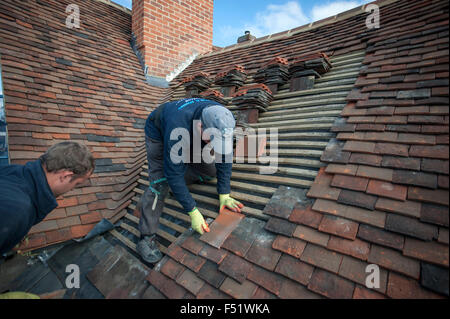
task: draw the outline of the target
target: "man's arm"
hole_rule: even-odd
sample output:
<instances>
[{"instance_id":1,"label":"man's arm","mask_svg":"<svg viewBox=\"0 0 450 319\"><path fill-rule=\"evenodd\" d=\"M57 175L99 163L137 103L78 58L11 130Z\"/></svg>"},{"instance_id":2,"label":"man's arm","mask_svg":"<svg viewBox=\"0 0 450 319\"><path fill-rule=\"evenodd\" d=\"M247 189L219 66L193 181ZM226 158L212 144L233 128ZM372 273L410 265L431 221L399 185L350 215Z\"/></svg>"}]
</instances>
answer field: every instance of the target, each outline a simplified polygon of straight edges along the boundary
<instances>
[{"instance_id":1,"label":"man's arm","mask_svg":"<svg viewBox=\"0 0 450 319\"><path fill-rule=\"evenodd\" d=\"M182 169L183 173L174 173L172 169L168 169L167 172L165 168L168 183L177 201L181 204L183 208L185 213L191 212L195 208L196 204L195 200L192 197L186 185L184 178L184 173L186 169Z\"/></svg>"},{"instance_id":2,"label":"man's arm","mask_svg":"<svg viewBox=\"0 0 450 319\"><path fill-rule=\"evenodd\" d=\"M232 165L231 163L227 163L221 162L223 163L217 163L215 164L217 177L217 188L218 194L229 194L231 190L230 183L231 176L232 172Z\"/></svg>"},{"instance_id":3,"label":"man's arm","mask_svg":"<svg viewBox=\"0 0 450 319\"><path fill-rule=\"evenodd\" d=\"M190 216L191 220L191 228L201 234L205 233L203 231L209 232L209 228L199 210L197 209L195 200L192 197L186 185L185 179L186 165L185 163L174 164L170 158L170 152L165 151L164 162L164 172L167 179L168 183L172 190L177 201L181 204L184 209L184 212Z\"/></svg>"},{"instance_id":4,"label":"man's arm","mask_svg":"<svg viewBox=\"0 0 450 319\"><path fill-rule=\"evenodd\" d=\"M164 174L167 179L169 185L176 199L183 207L186 213L191 212L195 208L196 204L190 193L185 181L186 165L185 163L173 163L170 154L173 144L165 140L164 155Z\"/></svg>"}]
</instances>

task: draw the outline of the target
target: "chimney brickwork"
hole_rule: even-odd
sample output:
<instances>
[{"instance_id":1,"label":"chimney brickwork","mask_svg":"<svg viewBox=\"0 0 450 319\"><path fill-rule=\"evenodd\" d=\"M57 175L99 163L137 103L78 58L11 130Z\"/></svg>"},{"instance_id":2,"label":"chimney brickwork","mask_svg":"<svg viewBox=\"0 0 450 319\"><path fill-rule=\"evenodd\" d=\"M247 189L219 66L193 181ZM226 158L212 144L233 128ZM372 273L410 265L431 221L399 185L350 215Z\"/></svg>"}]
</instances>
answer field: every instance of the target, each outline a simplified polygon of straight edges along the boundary
<instances>
[{"instance_id":1,"label":"chimney brickwork","mask_svg":"<svg viewBox=\"0 0 450 319\"><path fill-rule=\"evenodd\" d=\"M163 83L171 80L176 72L192 60L195 56L212 50L213 30L213 0L133 0L132 15L132 31L135 37L136 46L145 64L147 77Z\"/></svg>"}]
</instances>

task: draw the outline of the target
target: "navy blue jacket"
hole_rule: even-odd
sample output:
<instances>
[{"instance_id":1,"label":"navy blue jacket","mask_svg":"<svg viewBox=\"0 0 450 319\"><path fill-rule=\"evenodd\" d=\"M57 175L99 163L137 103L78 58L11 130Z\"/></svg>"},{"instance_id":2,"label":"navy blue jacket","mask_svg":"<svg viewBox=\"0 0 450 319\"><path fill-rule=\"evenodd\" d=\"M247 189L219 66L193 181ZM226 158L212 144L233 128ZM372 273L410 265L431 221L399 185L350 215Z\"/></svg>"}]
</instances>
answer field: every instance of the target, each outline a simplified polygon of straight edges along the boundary
<instances>
[{"instance_id":1,"label":"navy blue jacket","mask_svg":"<svg viewBox=\"0 0 450 319\"><path fill-rule=\"evenodd\" d=\"M30 162L25 165L14 165L0 166L0 254L6 253L16 246L27 234L32 226L40 222L58 205L55 197L48 184L41 162L39 160Z\"/></svg>"},{"instance_id":2,"label":"navy blue jacket","mask_svg":"<svg viewBox=\"0 0 450 319\"><path fill-rule=\"evenodd\" d=\"M163 160L164 174L174 195L177 200L183 207L185 212L191 212L197 204L192 197L186 185L184 177L187 168L185 162L173 163L170 157L170 153L173 146L179 142L179 140L170 140L171 131L177 128L184 128L189 132L192 146L193 128L193 120L200 120L203 109L207 107L219 103L209 100L192 98L194 99L185 99L177 101L165 103L159 118L160 122L159 127L155 126L154 119L157 110L153 111L146 120L145 134L149 137L163 142L164 149ZM219 194L230 194L230 183L232 163L225 163L223 156L220 164L217 160L215 164L217 175L217 190ZM191 158L193 150L191 146Z\"/></svg>"}]
</instances>

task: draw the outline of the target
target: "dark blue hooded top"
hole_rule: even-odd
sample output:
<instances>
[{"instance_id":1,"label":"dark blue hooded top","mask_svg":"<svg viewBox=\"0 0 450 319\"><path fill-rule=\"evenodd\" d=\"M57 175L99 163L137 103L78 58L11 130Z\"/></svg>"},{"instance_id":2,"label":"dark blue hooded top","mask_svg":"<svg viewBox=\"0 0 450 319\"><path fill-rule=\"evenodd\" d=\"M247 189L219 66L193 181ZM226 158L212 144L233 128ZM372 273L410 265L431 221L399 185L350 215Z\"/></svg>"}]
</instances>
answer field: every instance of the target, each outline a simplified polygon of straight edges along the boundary
<instances>
[{"instance_id":1,"label":"dark blue hooded top","mask_svg":"<svg viewBox=\"0 0 450 319\"><path fill-rule=\"evenodd\" d=\"M41 162L39 160L30 162L25 165L14 165L0 166L0 254L6 253L16 246L26 235L32 226L40 222L58 205L55 197L48 184Z\"/></svg>"},{"instance_id":2,"label":"dark blue hooded top","mask_svg":"<svg viewBox=\"0 0 450 319\"><path fill-rule=\"evenodd\" d=\"M192 98L167 103L163 104L163 108L159 116L159 128L155 125L154 120L157 110L153 111L146 120L145 132L147 136L155 140L162 141L164 146L163 163L164 174L174 195L177 200L183 207L185 212L189 212L193 210L196 204L189 191L184 178L187 167L185 163L173 163L170 157L170 153L173 146L179 142L179 140L170 140L172 130L179 128L185 128L189 133L192 141L193 133L193 121L201 119L203 109L209 106L219 104L211 100ZM232 163L226 163L223 156L221 163L216 160L215 164L217 175L217 190L219 194L229 194ZM191 147L191 157L193 151Z\"/></svg>"}]
</instances>

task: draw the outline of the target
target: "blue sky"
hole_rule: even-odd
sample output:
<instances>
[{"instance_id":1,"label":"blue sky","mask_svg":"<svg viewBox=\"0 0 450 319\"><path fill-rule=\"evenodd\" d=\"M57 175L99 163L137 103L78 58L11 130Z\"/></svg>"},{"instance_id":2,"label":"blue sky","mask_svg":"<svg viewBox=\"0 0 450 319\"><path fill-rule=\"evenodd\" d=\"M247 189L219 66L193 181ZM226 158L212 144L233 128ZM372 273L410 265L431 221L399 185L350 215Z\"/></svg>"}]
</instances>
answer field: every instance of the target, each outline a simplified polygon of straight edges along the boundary
<instances>
[{"instance_id":1,"label":"blue sky","mask_svg":"<svg viewBox=\"0 0 450 319\"><path fill-rule=\"evenodd\" d=\"M236 43L238 37L244 34L244 31L248 30L257 37L284 31L315 21L328 17L361 5L370 2L366 0L322 0L318 1L296 0L214 0L214 9L213 44L222 47ZM113 0L113 1L131 9L131 0Z\"/></svg>"}]
</instances>

